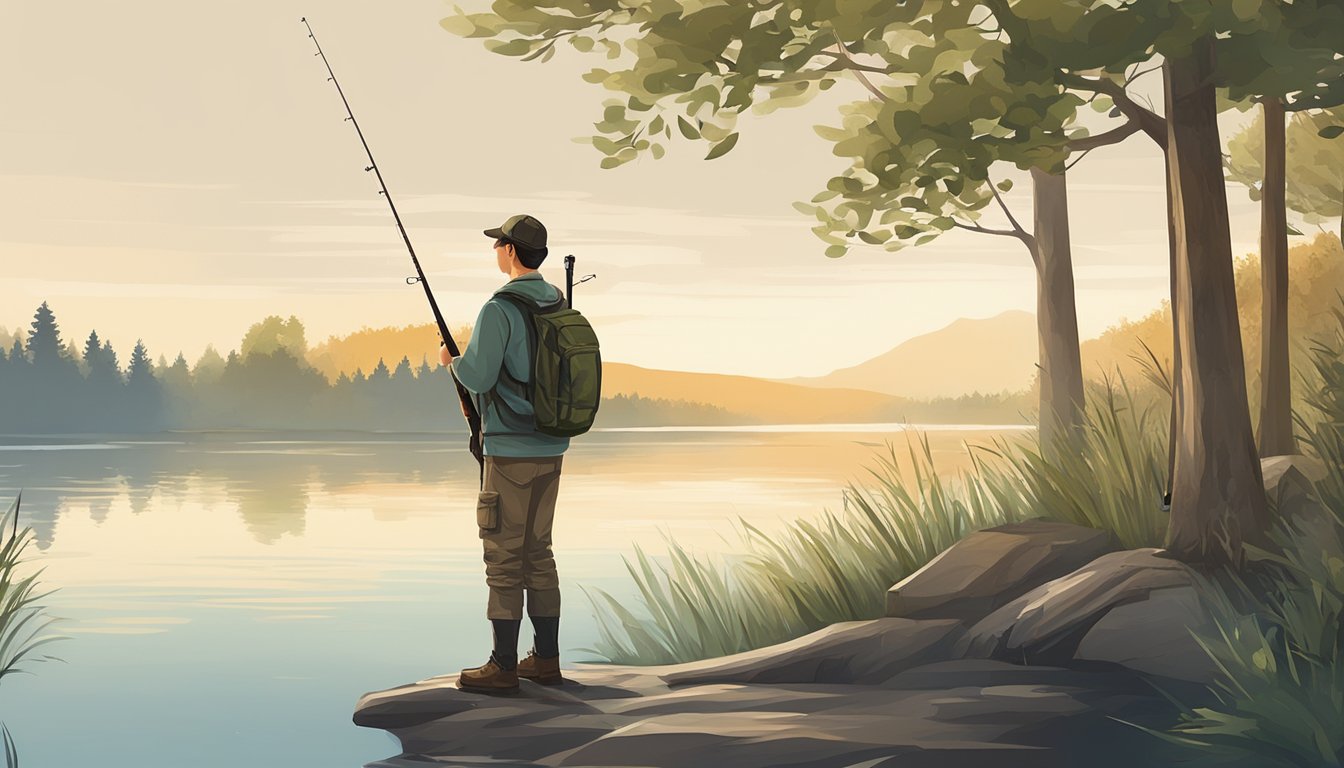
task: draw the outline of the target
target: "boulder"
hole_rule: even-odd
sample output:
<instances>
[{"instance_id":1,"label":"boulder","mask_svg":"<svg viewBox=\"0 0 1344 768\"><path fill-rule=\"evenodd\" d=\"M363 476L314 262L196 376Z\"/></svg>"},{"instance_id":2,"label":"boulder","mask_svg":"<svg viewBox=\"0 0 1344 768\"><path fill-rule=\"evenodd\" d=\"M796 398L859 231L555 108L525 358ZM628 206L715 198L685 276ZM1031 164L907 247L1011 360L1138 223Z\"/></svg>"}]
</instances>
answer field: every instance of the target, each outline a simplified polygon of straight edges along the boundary
<instances>
[{"instance_id":1,"label":"boulder","mask_svg":"<svg viewBox=\"0 0 1344 768\"><path fill-rule=\"evenodd\" d=\"M1048 520L1030 520L972 532L888 591L886 615L891 617L956 619L972 623L1030 590L1082 567L1113 548L1109 532Z\"/></svg>"},{"instance_id":2,"label":"boulder","mask_svg":"<svg viewBox=\"0 0 1344 768\"><path fill-rule=\"evenodd\" d=\"M1326 477L1327 471L1324 465L1317 459L1301 454L1289 454L1261 458L1262 475L1266 492L1273 496L1288 473L1293 470L1306 480L1318 482Z\"/></svg>"},{"instance_id":3,"label":"boulder","mask_svg":"<svg viewBox=\"0 0 1344 768\"><path fill-rule=\"evenodd\" d=\"M956 655L1033 664L1066 665L1077 662L1109 662L1137 671L1203 684L1213 682L1217 670L1191 634L1211 628L1211 614L1201 598L1201 579L1185 564L1161 556L1161 549L1143 549L1107 554L1075 572L1045 584L1012 601L974 625L958 643Z\"/></svg>"}]
</instances>

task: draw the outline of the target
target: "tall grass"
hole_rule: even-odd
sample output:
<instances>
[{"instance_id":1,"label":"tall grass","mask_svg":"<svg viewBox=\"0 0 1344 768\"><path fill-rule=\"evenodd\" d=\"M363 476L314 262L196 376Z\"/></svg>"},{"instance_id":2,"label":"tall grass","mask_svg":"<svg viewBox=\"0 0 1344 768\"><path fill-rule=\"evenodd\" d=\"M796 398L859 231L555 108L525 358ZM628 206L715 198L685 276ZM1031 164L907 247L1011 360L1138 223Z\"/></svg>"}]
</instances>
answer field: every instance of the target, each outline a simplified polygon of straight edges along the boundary
<instances>
[{"instance_id":1,"label":"tall grass","mask_svg":"<svg viewBox=\"0 0 1344 768\"><path fill-rule=\"evenodd\" d=\"M27 671L27 664L52 660L52 656L36 655L39 648L63 638L46 633L54 619L44 614L40 602L53 591L39 592L38 585L41 569L27 575L20 574L26 561L23 556L32 539L31 529L18 527L21 493L0 520L0 685L7 676ZM17 751L7 727L0 726L6 765L15 768L18 764Z\"/></svg>"},{"instance_id":2,"label":"tall grass","mask_svg":"<svg viewBox=\"0 0 1344 768\"><path fill-rule=\"evenodd\" d=\"M1137 395L1125 382L1108 380L1090 388L1083 426L1079 432L1043 449L1037 442L1001 439L988 446L969 446L971 468L950 476L937 471L926 435L907 436L908 470L890 442L867 471L869 481L846 485L841 512L825 511L816 521L800 520L770 534L739 520L742 555L731 558L703 557L668 539L666 556L655 558L640 549L624 563L638 591L638 602L631 606L599 589L585 590L597 613L599 638L591 653L616 663L657 664L720 656L778 643L840 621L881 617L886 590L973 530L1042 515L1111 530L1124 546L1159 545L1167 523L1160 506L1166 466L1166 412L1159 397Z\"/></svg>"},{"instance_id":3,"label":"tall grass","mask_svg":"<svg viewBox=\"0 0 1344 768\"><path fill-rule=\"evenodd\" d=\"M975 481L991 494L1007 518L1041 516L1110 531L1122 548L1161 546L1170 519L1161 502L1167 483L1167 459L1170 397L1157 396L1152 390L1135 391L1122 376L1091 386L1082 423L1076 433L1062 432L1048 444L1011 444L1001 439L994 441L994 449L980 448L1000 461L978 465Z\"/></svg>"},{"instance_id":4,"label":"tall grass","mask_svg":"<svg viewBox=\"0 0 1344 768\"><path fill-rule=\"evenodd\" d=\"M1320 339L1311 350L1315 386L1307 390L1305 400L1310 410L1297 419L1303 450L1323 462L1327 475L1314 485L1315 512L1280 519L1273 533L1274 551L1257 551L1257 567L1225 593L1212 592L1217 599L1216 631L1199 640L1221 671L1214 704L1187 710L1174 732L1180 739L1208 747L1216 754L1244 764L1271 766L1344 766L1344 358L1344 311L1334 312L1339 325L1333 338Z\"/></svg>"},{"instance_id":5,"label":"tall grass","mask_svg":"<svg viewBox=\"0 0 1344 768\"><path fill-rule=\"evenodd\" d=\"M26 561L23 556L32 540L32 531L27 528L20 529L17 522L22 498L19 494L0 521L0 634L0 684L6 676L26 671L25 664L53 660L52 656L36 655L37 649L62 638L45 633L55 619L44 615L40 602L53 592L37 592L42 568L23 576L20 572Z\"/></svg>"}]
</instances>

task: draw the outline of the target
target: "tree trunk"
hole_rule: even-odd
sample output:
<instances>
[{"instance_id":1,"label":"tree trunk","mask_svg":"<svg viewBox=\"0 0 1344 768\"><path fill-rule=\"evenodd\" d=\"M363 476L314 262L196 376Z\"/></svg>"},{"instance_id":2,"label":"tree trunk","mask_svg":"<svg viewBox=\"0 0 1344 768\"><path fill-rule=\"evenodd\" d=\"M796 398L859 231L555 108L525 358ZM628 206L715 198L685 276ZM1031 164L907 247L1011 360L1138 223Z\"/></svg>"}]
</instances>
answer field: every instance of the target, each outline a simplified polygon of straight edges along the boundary
<instances>
[{"instance_id":1,"label":"tree trunk","mask_svg":"<svg viewBox=\"0 0 1344 768\"><path fill-rule=\"evenodd\" d=\"M1283 103L1277 98L1268 97L1262 102L1264 121L1264 176L1261 193L1261 217L1260 250L1262 274L1262 320L1260 374L1261 384L1259 426L1257 440L1261 457L1295 453L1292 424L1287 302L1288 298L1287 229L1285 195L1286 175L1285 116Z\"/></svg>"},{"instance_id":2,"label":"tree trunk","mask_svg":"<svg viewBox=\"0 0 1344 768\"><path fill-rule=\"evenodd\" d=\"M1037 317L1041 374L1040 405L1040 436L1042 447L1047 449L1061 437L1076 436L1081 425L1084 399L1068 218L1066 179L1064 173L1054 174L1032 167L1034 218L1035 256L1037 276Z\"/></svg>"},{"instance_id":3,"label":"tree trunk","mask_svg":"<svg viewBox=\"0 0 1344 768\"><path fill-rule=\"evenodd\" d=\"M1187 562L1240 565L1244 556L1243 542L1262 540L1266 525L1266 499L1250 421L1237 316L1229 228L1212 73L1212 39L1206 36L1195 42L1189 54L1170 56L1163 63L1168 131L1168 167L1176 216L1177 254L1177 291L1174 321L1179 327L1182 398L1171 515L1166 545L1173 555Z\"/></svg>"}]
</instances>

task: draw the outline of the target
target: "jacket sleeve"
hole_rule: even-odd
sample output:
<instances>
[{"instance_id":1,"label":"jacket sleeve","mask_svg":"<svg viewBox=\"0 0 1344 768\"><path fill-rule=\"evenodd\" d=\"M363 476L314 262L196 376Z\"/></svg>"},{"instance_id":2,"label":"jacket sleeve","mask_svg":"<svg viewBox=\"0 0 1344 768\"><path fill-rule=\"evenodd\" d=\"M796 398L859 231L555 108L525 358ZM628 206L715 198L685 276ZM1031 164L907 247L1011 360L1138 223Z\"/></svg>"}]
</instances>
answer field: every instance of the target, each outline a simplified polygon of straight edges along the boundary
<instances>
[{"instance_id":1,"label":"jacket sleeve","mask_svg":"<svg viewBox=\"0 0 1344 768\"><path fill-rule=\"evenodd\" d=\"M488 301L482 308L472 332L472 337L462 355L451 361L452 372L466 389L476 394L483 394L492 388L498 380L503 363L509 331L507 319L502 308L495 301Z\"/></svg>"}]
</instances>

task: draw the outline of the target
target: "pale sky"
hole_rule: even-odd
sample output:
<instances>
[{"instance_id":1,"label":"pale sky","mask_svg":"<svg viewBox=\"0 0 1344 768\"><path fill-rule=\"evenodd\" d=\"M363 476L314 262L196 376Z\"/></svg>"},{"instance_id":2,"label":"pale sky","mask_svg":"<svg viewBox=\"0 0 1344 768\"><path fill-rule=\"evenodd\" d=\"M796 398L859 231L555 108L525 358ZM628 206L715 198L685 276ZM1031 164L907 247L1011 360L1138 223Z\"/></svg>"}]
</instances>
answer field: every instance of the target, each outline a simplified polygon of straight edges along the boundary
<instances>
[{"instance_id":1,"label":"pale sky","mask_svg":"<svg viewBox=\"0 0 1344 768\"><path fill-rule=\"evenodd\" d=\"M124 362L139 337L154 357L184 352L193 363L208 342L226 354L252 323L271 313L302 318L311 344L360 329L433 321L421 288L404 283L414 271L352 129L299 20L307 14L364 129L450 326L471 322L489 291L504 281L483 230L520 211L538 216L550 230L552 255L542 272L562 286L564 254L578 256L578 273L599 275L576 290L576 305L594 322L608 360L660 368L778 377L819 375L860 362L961 317L988 317L1010 309L1034 310L1035 281L1027 253L1016 240L959 232L897 255L866 248L832 261L791 203L811 198L844 164L810 126L835 120L834 101L742 121L742 140L727 157L704 163L704 145L677 142L665 158L600 171L598 151L573 139L590 133L608 93L579 77L605 60L565 49L546 65L499 56L438 26L453 6L431 0L385 2L246 0L227 4L17 0L0 5L0 140L0 326L26 328L38 303L49 301L67 338L82 342L92 328L113 342ZM1137 318L1159 305L1168 287L1160 152L1137 135L1121 145L1093 152L1070 173L1070 203L1081 334L1091 337L1122 317ZM1259 211L1240 188L1231 188L1232 238L1237 255L1256 249ZM1022 174L1008 198L1020 220L1030 221L1029 185ZM1156 72L1144 78L1149 93L1161 83ZM843 98L862 98L857 84Z\"/></svg>"}]
</instances>

